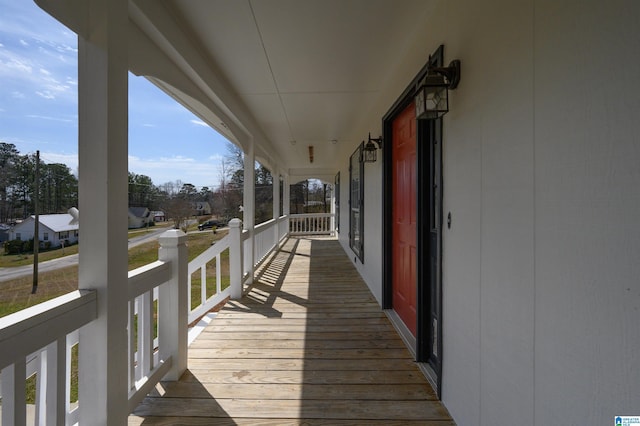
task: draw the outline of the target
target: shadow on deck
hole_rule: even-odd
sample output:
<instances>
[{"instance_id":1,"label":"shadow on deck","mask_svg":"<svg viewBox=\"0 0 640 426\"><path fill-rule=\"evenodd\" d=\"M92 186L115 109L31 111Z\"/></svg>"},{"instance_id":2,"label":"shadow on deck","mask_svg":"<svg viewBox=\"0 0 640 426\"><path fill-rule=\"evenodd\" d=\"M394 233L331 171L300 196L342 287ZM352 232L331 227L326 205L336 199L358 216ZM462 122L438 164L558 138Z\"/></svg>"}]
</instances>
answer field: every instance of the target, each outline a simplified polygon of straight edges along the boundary
<instances>
[{"instance_id":1,"label":"shadow on deck","mask_svg":"<svg viewBox=\"0 0 640 426\"><path fill-rule=\"evenodd\" d=\"M189 348L189 369L178 382L167 382L143 401L129 418L129 425L280 425L291 424L328 425L367 424L402 425L413 424L447 426L454 423L415 364L400 338L336 240L328 239L290 238L258 271L256 282L249 293L241 300L228 302L215 319Z\"/></svg>"}]
</instances>

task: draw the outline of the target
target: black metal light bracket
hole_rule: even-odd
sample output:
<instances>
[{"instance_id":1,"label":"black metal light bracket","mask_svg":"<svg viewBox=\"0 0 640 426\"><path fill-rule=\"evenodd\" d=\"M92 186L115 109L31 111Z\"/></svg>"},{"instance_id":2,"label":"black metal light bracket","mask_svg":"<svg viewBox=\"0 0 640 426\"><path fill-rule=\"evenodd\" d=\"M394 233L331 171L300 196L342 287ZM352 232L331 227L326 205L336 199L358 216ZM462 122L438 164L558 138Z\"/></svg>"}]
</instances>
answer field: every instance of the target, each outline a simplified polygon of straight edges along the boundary
<instances>
[{"instance_id":1,"label":"black metal light bracket","mask_svg":"<svg viewBox=\"0 0 640 426\"><path fill-rule=\"evenodd\" d=\"M460 60L454 60L450 62L449 67L438 67L430 66L428 69L428 74L439 74L445 77L447 84L448 89L452 90L456 88L459 83L460 79Z\"/></svg>"}]
</instances>

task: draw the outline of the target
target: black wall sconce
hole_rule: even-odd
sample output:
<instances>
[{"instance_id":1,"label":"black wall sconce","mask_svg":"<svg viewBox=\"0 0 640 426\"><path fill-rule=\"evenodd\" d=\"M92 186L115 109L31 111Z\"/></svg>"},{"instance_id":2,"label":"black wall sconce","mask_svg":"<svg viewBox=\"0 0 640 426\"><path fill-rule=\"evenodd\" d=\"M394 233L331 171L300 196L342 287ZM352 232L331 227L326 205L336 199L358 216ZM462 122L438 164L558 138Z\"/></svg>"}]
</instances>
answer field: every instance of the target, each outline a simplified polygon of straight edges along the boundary
<instances>
[{"instance_id":1,"label":"black wall sconce","mask_svg":"<svg viewBox=\"0 0 640 426\"><path fill-rule=\"evenodd\" d=\"M415 96L416 118L430 120L440 118L449 111L448 98L448 90L452 90L456 88L460 80L460 60L453 60L448 67L441 67L429 66L426 75L418 85ZM432 64L431 57L428 62Z\"/></svg>"},{"instance_id":2,"label":"black wall sconce","mask_svg":"<svg viewBox=\"0 0 640 426\"><path fill-rule=\"evenodd\" d=\"M371 163L376 162L377 158L377 148L382 149L382 144L383 140L381 136L378 138L371 138L370 132L369 134L368 141L363 149L363 161L366 163ZM374 141L379 146L374 145Z\"/></svg>"}]
</instances>

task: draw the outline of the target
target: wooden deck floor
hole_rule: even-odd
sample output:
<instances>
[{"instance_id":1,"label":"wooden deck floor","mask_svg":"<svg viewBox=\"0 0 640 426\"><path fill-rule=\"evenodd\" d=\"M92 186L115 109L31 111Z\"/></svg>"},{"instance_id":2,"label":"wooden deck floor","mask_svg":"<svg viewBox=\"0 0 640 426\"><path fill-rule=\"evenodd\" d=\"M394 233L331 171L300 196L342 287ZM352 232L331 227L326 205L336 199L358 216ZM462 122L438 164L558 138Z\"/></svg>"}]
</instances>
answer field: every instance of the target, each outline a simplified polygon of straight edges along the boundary
<instances>
[{"instance_id":1,"label":"wooden deck floor","mask_svg":"<svg viewBox=\"0 0 640 426\"><path fill-rule=\"evenodd\" d=\"M189 369L179 382L163 383L162 389L145 399L129 418L129 425L298 425L347 425L359 424L402 425L413 424L447 426L454 425L446 410L437 400L432 389L411 358L410 354L336 240L293 238L259 270L259 279L249 294L241 300L229 302L189 349Z\"/></svg>"}]
</instances>

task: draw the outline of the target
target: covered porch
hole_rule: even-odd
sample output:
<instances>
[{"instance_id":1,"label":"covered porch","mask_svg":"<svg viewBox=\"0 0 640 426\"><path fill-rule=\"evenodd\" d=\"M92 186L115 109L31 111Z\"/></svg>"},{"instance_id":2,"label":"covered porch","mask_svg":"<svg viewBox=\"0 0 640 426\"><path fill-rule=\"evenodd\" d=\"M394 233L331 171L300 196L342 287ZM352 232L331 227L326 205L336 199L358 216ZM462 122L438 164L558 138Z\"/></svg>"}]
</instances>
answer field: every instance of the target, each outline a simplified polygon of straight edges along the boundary
<instances>
[{"instance_id":1,"label":"covered porch","mask_svg":"<svg viewBox=\"0 0 640 426\"><path fill-rule=\"evenodd\" d=\"M254 284L242 299L229 301L189 347L188 369L177 382L163 382L135 408L129 419L129 425L167 424L367 424L404 425L409 424L454 425L402 341L336 240L329 237L290 237L257 269Z\"/></svg>"}]
</instances>

